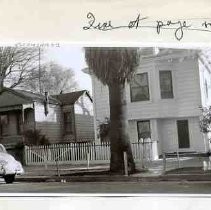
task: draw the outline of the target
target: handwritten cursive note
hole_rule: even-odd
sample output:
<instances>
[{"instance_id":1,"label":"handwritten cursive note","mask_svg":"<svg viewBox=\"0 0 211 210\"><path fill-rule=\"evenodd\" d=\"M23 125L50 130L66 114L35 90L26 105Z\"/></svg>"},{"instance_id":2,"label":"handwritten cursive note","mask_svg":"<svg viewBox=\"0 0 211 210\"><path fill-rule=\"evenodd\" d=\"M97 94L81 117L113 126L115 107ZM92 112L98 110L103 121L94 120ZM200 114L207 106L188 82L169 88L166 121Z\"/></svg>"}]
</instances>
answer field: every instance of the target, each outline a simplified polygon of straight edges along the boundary
<instances>
[{"instance_id":1,"label":"handwritten cursive note","mask_svg":"<svg viewBox=\"0 0 211 210\"><path fill-rule=\"evenodd\" d=\"M179 41L184 37L184 32L188 30L191 31L211 32L211 19L210 17L210 21L204 20L203 20L198 24L200 25L194 25L194 23L189 20L190 21L184 20L180 20L176 21L172 20L159 20L152 22L149 21L149 17L143 16L142 17L140 13L134 19L127 21L125 25L114 25L111 20L107 20L103 22L97 21L96 17L95 16L92 12L89 12L86 17L87 17L88 22L87 23L83 28L83 30L91 30L108 31L120 29L124 29L128 30L135 29L137 30L143 28L147 28L153 30L159 35L161 32L161 30L172 30L175 38ZM145 21L148 20L148 22Z\"/></svg>"}]
</instances>

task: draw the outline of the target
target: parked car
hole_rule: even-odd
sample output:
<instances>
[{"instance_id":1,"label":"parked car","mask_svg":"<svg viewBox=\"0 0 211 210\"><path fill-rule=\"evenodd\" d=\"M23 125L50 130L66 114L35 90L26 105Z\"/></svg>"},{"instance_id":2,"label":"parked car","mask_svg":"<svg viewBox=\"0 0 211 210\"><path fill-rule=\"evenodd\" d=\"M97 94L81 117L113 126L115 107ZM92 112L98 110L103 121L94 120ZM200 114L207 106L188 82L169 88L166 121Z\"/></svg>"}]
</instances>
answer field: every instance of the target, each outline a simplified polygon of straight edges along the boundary
<instances>
[{"instance_id":1,"label":"parked car","mask_svg":"<svg viewBox=\"0 0 211 210\"><path fill-rule=\"evenodd\" d=\"M1 143L0 146L0 176L3 177L6 183L13 183L16 175L22 175L24 172L24 170L21 163L15 159L12 155L8 154L5 148Z\"/></svg>"}]
</instances>

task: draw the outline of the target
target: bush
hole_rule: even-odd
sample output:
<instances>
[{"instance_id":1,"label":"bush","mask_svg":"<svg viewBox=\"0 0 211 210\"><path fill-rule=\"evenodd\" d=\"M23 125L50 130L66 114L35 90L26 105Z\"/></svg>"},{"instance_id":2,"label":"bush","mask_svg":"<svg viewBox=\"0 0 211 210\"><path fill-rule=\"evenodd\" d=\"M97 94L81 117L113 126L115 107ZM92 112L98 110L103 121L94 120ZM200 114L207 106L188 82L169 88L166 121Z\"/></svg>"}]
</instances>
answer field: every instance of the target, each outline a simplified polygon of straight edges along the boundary
<instances>
[{"instance_id":1,"label":"bush","mask_svg":"<svg viewBox=\"0 0 211 210\"><path fill-rule=\"evenodd\" d=\"M40 130L28 130L23 133L24 137L24 145L49 145L50 143L48 138L44 135L42 135Z\"/></svg>"},{"instance_id":2,"label":"bush","mask_svg":"<svg viewBox=\"0 0 211 210\"><path fill-rule=\"evenodd\" d=\"M109 138L110 124L110 120L107 118L105 118L105 121L99 124L98 131L98 139L100 136L101 142L109 142Z\"/></svg>"},{"instance_id":3,"label":"bush","mask_svg":"<svg viewBox=\"0 0 211 210\"><path fill-rule=\"evenodd\" d=\"M207 133L211 132L211 107L207 108L203 108L202 111L202 115L200 121L200 129L202 133Z\"/></svg>"}]
</instances>

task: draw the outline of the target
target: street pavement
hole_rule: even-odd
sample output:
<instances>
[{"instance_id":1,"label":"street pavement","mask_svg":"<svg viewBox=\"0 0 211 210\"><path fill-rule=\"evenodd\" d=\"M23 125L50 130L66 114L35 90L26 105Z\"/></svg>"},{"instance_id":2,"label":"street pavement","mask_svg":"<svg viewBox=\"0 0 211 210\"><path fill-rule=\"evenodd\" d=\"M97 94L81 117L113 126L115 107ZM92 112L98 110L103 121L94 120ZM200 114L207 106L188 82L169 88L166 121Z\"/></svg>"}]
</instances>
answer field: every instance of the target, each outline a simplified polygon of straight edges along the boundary
<instances>
[{"instance_id":1,"label":"street pavement","mask_svg":"<svg viewBox=\"0 0 211 210\"><path fill-rule=\"evenodd\" d=\"M160 193L164 194L175 193L182 194L180 193L191 194L211 194L211 171L203 172L202 168L203 162L208 158L197 157L193 158L181 158L179 164L176 158L171 158L167 160L166 169L167 173L163 175L163 164L162 160L159 160L151 162L146 162L143 167L140 162L136 163L137 168L140 172L129 176L117 175L113 176L109 175L92 174L93 172L96 173L103 171L108 171L110 165L104 164L92 165L88 168L84 165L60 165L59 170L54 166L29 166L25 167L25 175L17 177L15 182L12 184L6 184L3 179L0 179L0 193L48 193L89 193L93 194L100 193L140 193L149 194ZM176 172L178 168L180 165L180 172ZM87 175L87 172L92 173Z\"/></svg>"},{"instance_id":2,"label":"street pavement","mask_svg":"<svg viewBox=\"0 0 211 210\"><path fill-rule=\"evenodd\" d=\"M108 171L109 167L109 164L92 165L88 168L84 165L60 165L59 170L54 166L29 166L25 167L25 175L17 177L15 182L12 184L6 184L2 178L0 181L0 192L3 193L94 193L92 194L101 193L177 193L198 194L202 193L207 194L211 194L211 171L204 172L202 169L203 162L206 158L197 157L193 158L181 158L179 164L176 158L167 159L166 169L167 173L163 174L163 164L162 160L145 163L144 168L142 167L141 163L137 163L136 165L140 172L129 176L118 175L100 174L103 171ZM176 170L180 167L179 172Z\"/></svg>"},{"instance_id":3,"label":"street pavement","mask_svg":"<svg viewBox=\"0 0 211 210\"><path fill-rule=\"evenodd\" d=\"M27 193L46 193L50 194L55 193L77 193L81 193L85 194L90 193L94 195L97 193L104 194L112 193L119 194L158 194L156 193L163 194L211 194L211 182L189 182L181 181L179 182L62 182L34 183L20 182L16 182L12 184L5 184L4 182L0 182L0 197L2 193L20 193L26 193L29 197L31 195Z\"/></svg>"},{"instance_id":4,"label":"street pavement","mask_svg":"<svg viewBox=\"0 0 211 210\"><path fill-rule=\"evenodd\" d=\"M24 175L20 177L21 180L26 179L32 181L33 178L42 179L40 178L46 179L50 177L68 176L66 175L78 177L74 179L80 182L79 177L90 175L98 177L103 177L99 176L100 172L105 172L109 170L109 163L106 164L92 164L88 167L85 165L70 165L72 164L65 165L59 165L58 169L55 165L41 166L24 166L25 171ZM140 162L136 162L136 167L139 172L131 176L134 177L159 177L164 174L163 162L161 159L154 161L148 161L144 163L144 167ZM171 158L167 159L166 166L166 172L172 171L179 168L177 167L184 168L197 167L202 169L203 161L209 159L202 157L193 157L195 158L187 157L182 157L179 162L176 158ZM99 181L103 181L101 178Z\"/></svg>"}]
</instances>

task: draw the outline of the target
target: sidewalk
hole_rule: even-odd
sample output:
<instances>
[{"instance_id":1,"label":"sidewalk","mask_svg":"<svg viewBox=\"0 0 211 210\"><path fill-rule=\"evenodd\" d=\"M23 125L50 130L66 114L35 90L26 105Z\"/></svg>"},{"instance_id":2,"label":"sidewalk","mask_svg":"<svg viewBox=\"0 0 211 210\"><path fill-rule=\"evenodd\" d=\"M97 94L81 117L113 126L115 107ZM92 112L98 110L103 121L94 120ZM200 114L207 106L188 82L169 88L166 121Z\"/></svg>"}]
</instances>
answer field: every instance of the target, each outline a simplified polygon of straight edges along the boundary
<instances>
[{"instance_id":1,"label":"sidewalk","mask_svg":"<svg viewBox=\"0 0 211 210\"><path fill-rule=\"evenodd\" d=\"M110 175L108 172L109 168L109 164L104 164L92 165L88 168L84 165L61 165L58 170L56 166L47 166L47 168L44 166L25 166L25 175L17 177L17 181L35 182L56 181L79 182L95 182L128 181L132 182L143 181L182 181L211 181L211 172L209 171L204 172L202 169L204 159L205 160L209 159L204 157L200 157L188 158L185 157L180 159L180 163L176 158L171 158L167 160L166 168L166 172L164 175L163 166L163 160L158 160L146 163L142 169L140 162L136 163L136 167L139 172L128 176L120 175Z\"/></svg>"}]
</instances>

